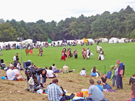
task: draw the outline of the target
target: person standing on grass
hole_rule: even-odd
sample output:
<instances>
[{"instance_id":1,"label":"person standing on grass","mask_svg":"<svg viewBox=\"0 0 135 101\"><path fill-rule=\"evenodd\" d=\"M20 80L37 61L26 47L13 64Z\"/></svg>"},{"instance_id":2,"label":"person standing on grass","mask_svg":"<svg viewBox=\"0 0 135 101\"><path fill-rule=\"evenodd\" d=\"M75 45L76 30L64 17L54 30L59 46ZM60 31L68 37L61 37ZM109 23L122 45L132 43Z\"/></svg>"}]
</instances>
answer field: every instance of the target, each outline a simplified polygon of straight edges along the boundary
<instances>
[{"instance_id":1,"label":"person standing on grass","mask_svg":"<svg viewBox=\"0 0 135 101\"><path fill-rule=\"evenodd\" d=\"M65 60L65 52L63 48L61 55L62 54L60 62L62 60L66 61Z\"/></svg>"},{"instance_id":2,"label":"person standing on grass","mask_svg":"<svg viewBox=\"0 0 135 101\"><path fill-rule=\"evenodd\" d=\"M19 61L19 57L17 52L16 57L17 64Z\"/></svg>"},{"instance_id":3,"label":"person standing on grass","mask_svg":"<svg viewBox=\"0 0 135 101\"><path fill-rule=\"evenodd\" d=\"M116 61L119 66L118 69L118 73L116 82L117 84L117 89L115 90L119 90L120 88L123 89L123 85L122 78L124 77L124 73L125 67L124 63L123 63L119 60Z\"/></svg>"},{"instance_id":4,"label":"person standing on grass","mask_svg":"<svg viewBox=\"0 0 135 101\"><path fill-rule=\"evenodd\" d=\"M118 70L117 65L115 65L114 68L114 75L112 77L113 81L112 86L115 86L115 81L117 80Z\"/></svg>"},{"instance_id":5,"label":"person standing on grass","mask_svg":"<svg viewBox=\"0 0 135 101\"><path fill-rule=\"evenodd\" d=\"M16 53L13 58L14 63L16 60Z\"/></svg>"},{"instance_id":6,"label":"person standing on grass","mask_svg":"<svg viewBox=\"0 0 135 101\"><path fill-rule=\"evenodd\" d=\"M77 58L77 50L75 49L74 53L73 53L75 57L76 60Z\"/></svg>"},{"instance_id":7,"label":"person standing on grass","mask_svg":"<svg viewBox=\"0 0 135 101\"><path fill-rule=\"evenodd\" d=\"M86 51L84 47L82 51L83 58L84 60L87 54L87 49Z\"/></svg>"},{"instance_id":8,"label":"person standing on grass","mask_svg":"<svg viewBox=\"0 0 135 101\"><path fill-rule=\"evenodd\" d=\"M90 50L91 49L87 48L87 59L90 59L90 53L91 55L90 51Z\"/></svg>"},{"instance_id":9,"label":"person standing on grass","mask_svg":"<svg viewBox=\"0 0 135 101\"><path fill-rule=\"evenodd\" d=\"M100 48L98 60L104 60L104 52L100 46Z\"/></svg>"}]
</instances>

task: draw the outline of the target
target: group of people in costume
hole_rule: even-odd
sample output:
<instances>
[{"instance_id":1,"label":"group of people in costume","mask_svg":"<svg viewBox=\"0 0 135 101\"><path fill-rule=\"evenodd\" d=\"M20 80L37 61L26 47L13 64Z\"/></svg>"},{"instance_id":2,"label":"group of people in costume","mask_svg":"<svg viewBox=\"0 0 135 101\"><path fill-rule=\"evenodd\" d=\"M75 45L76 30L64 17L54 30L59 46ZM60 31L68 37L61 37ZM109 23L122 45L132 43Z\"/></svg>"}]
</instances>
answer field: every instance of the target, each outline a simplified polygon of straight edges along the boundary
<instances>
[{"instance_id":1,"label":"group of people in costume","mask_svg":"<svg viewBox=\"0 0 135 101\"><path fill-rule=\"evenodd\" d=\"M33 47L30 47L30 49L26 48L25 51L25 52L27 56L30 52L31 55L33 55ZM42 56L43 51L42 47L39 47L39 50L38 57L39 55Z\"/></svg>"},{"instance_id":2,"label":"group of people in costume","mask_svg":"<svg viewBox=\"0 0 135 101\"><path fill-rule=\"evenodd\" d=\"M64 47L61 54L61 60L59 61L64 60L65 62L67 56L68 59L69 57L71 58L71 57L73 57L74 54L76 60L79 57L77 56L77 50L75 49L75 51L73 53L71 53L71 48L69 47L66 52L66 48ZM66 53L67 52L67 53Z\"/></svg>"},{"instance_id":3,"label":"group of people in costume","mask_svg":"<svg viewBox=\"0 0 135 101\"><path fill-rule=\"evenodd\" d=\"M87 59L90 59L90 55L91 53L89 48L87 48L87 51L84 47L82 51L83 58L84 60L87 56Z\"/></svg>"},{"instance_id":4,"label":"group of people in costume","mask_svg":"<svg viewBox=\"0 0 135 101\"><path fill-rule=\"evenodd\" d=\"M33 48L28 49L27 47L25 50L26 55L30 54L29 53L29 51L32 56L33 52Z\"/></svg>"},{"instance_id":5,"label":"group of people in costume","mask_svg":"<svg viewBox=\"0 0 135 101\"><path fill-rule=\"evenodd\" d=\"M70 58L73 57L74 54L74 56L76 60L78 58L78 53L77 50L75 49L75 51L73 52L73 54L71 53L71 48L69 47L68 50L66 51L66 48L64 47L61 54L61 60L59 61L64 60L65 61L66 60L66 56L68 58L70 57ZM87 50L83 46L82 55L84 60L87 57L87 59L90 59L91 54L92 54L89 48L87 48ZM100 50L96 52L99 53L99 57L98 57L98 60L104 60L104 52L100 46ZM66 53L66 52L68 52Z\"/></svg>"}]
</instances>

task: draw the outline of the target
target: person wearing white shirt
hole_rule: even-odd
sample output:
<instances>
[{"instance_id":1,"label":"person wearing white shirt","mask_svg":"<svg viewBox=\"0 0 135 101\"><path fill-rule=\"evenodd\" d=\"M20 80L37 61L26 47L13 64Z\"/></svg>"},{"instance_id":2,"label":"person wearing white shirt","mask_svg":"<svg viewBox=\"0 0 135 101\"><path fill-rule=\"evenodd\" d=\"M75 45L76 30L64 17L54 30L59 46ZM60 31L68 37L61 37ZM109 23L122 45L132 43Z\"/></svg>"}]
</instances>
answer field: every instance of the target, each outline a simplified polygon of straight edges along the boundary
<instances>
[{"instance_id":1,"label":"person wearing white shirt","mask_svg":"<svg viewBox=\"0 0 135 101\"><path fill-rule=\"evenodd\" d=\"M19 79L23 79L18 69L17 68L13 69L13 70L18 80Z\"/></svg>"},{"instance_id":2,"label":"person wearing white shirt","mask_svg":"<svg viewBox=\"0 0 135 101\"><path fill-rule=\"evenodd\" d=\"M47 69L47 73L49 77L50 78L55 78L56 76L52 70L52 67L50 67L48 71Z\"/></svg>"},{"instance_id":3,"label":"person wearing white shirt","mask_svg":"<svg viewBox=\"0 0 135 101\"><path fill-rule=\"evenodd\" d=\"M53 64L52 69L53 72L56 73L60 73L60 70L56 70L56 68L57 68L55 64Z\"/></svg>"},{"instance_id":4,"label":"person wearing white shirt","mask_svg":"<svg viewBox=\"0 0 135 101\"><path fill-rule=\"evenodd\" d=\"M15 63L16 59L16 55L14 55L13 60Z\"/></svg>"},{"instance_id":5,"label":"person wearing white shirt","mask_svg":"<svg viewBox=\"0 0 135 101\"><path fill-rule=\"evenodd\" d=\"M10 66L6 73L8 81L9 80L17 80L16 74L15 73L12 69L13 65L11 66L10 64Z\"/></svg>"},{"instance_id":6,"label":"person wearing white shirt","mask_svg":"<svg viewBox=\"0 0 135 101\"><path fill-rule=\"evenodd\" d=\"M81 73L80 71L80 75L86 75L86 71L85 68L82 68Z\"/></svg>"}]
</instances>

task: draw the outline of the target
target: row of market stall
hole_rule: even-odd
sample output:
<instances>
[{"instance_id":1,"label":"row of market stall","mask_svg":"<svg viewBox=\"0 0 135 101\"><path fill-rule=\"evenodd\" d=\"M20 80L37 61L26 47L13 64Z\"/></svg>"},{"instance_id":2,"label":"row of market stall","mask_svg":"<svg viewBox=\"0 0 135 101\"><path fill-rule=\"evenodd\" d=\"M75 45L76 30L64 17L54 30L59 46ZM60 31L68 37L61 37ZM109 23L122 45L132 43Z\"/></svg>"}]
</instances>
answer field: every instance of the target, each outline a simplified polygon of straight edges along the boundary
<instances>
[{"instance_id":1,"label":"row of market stall","mask_svg":"<svg viewBox=\"0 0 135 101\"><path fill-rule=\"evenodd\" d=\"M35 45L36 44L37 45L44 46L47 41L41 42L42 41L38 41L35 43L34 44L32 39L26 39L28 40L24 40L20 42L15 41L1 42L0 43L0 48L2 49L9 45L10 45L11 48L14 47L15 44L17 48L17 46L22 46L23 47L29 44L30 45ZM89 43L94 43L98 41L96 40L100 40L100 42L116 43L133 42L131 41L134 39L121 38L121 39L113 37L114 38L109 39L105 38L100 38L96 39L88 38L87 39ZM84 42L84 40L82 39L78 39L74 40L67 40L66 43L70 43L80 44ZM63 40L59 40L57 41L53 41L47 45L51 45L50 46L55 43L55 45L60 45L66 42L63 42Z\"/></svg>"}]
</instances>

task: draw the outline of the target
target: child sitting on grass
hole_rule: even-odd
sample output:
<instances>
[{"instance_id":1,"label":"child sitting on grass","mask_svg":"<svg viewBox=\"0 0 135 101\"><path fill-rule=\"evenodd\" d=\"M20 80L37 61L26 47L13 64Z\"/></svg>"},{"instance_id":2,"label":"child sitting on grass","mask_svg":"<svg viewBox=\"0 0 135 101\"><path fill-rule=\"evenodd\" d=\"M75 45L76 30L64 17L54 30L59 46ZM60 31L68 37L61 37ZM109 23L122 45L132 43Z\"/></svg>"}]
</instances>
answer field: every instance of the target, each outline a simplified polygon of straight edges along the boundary
<instances>
[{"instance_id":1,"label":"child sitting on grass","mask_svg":"<svg viewBox=\"0 0 135 101\"><path fill-rule=\"evenodd\" d=\"M98 79L96 87L97 86L103 93L103 87L99 84L101 84L101 81L99 80Z\"/></svg>"},{"instance_id":2,"label":"child sitting on grass","mask_svg":"<svg viewBox=\"0 0 135 101\"><path fill-rule=\"evenodd\" d=\"M85 68L82 68L81 73L80 71L80 75L86 75L86 71Z\"/></svg>"}]
</instances>

